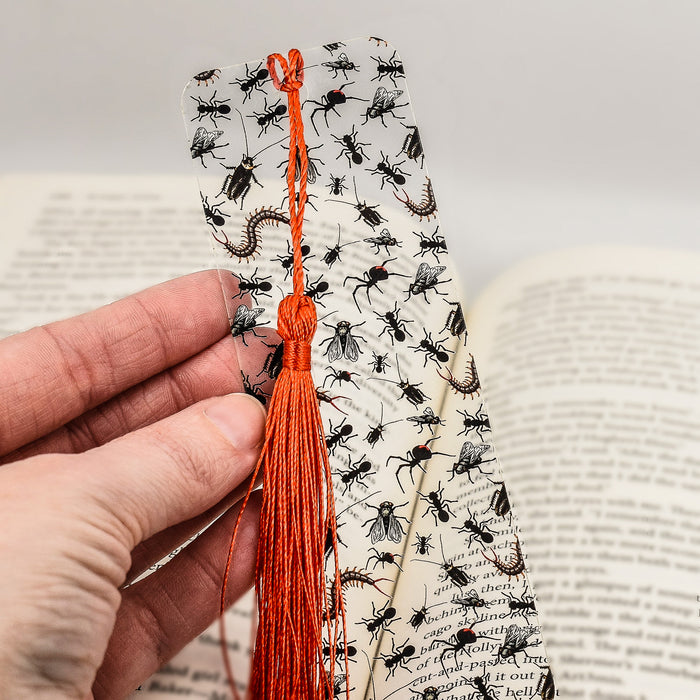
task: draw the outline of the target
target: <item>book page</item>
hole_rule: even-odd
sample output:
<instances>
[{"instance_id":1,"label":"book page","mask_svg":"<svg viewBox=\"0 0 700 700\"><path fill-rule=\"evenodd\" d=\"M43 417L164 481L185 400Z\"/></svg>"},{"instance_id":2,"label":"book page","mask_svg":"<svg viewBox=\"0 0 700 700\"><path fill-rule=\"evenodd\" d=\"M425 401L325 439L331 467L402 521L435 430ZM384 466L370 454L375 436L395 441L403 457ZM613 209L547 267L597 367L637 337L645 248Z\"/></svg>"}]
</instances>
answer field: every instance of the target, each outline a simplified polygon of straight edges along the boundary
<instances>
[{"instance_id":1,"label":"book page","mask_svg":"<svg viewBox=\"0 0 700 700\"><path fill-rule=\"evenodd\" d=\"M586 249L549 255L523 264L494 283L478 301L469 318L496 442L521 527L552 665L562 696L574 698L621 698L696 697L700 688L700 602L700 258L698 254L630 249Z\"/></svg>"}]
</instances>

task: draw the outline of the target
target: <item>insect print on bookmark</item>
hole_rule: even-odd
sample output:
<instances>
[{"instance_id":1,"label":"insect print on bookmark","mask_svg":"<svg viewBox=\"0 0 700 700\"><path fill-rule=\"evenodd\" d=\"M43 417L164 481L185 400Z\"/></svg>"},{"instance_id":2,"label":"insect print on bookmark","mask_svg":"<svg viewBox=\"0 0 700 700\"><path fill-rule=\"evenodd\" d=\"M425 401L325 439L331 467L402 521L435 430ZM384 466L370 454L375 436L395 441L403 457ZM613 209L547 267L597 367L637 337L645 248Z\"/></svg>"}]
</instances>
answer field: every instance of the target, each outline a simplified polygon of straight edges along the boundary
<instances>
[{"instance_id":1,"label":"insect print on bookmark","mask_svg":"<svg viewBox=\"0 0 700 700\"><path fill-rule=\"evenodd\" d=\"M318 317L311 364L335 493L339 573L327 563L324 620L337 614L339 595L347 602L347 644L357 650L337 680L329 680L328 695L353 698L417 697L442 700L458 682L474 693L494 692L494 664L515 661L536 680L547 666L534 613L527 606L534 598L525 575L516 522L493 446L488 412L467 331L457 273L447 253L452 232L442 226L419 123L412 111L406 79L411 64L383 39L366 37L351 41L334 41L304 52L304 83L299 93L306 144L306 194L301 251L306 294L315 301ZM218 269L238 286L225 294L232 340L238 353L244 390L265 404L283 365L283 346L273 332L278 304L291 289L294 264L289 238L289 110L272 80L263 56L246 64L200 71L190 82L183 98L189 156L199 179L205 229ZM420 608L410 593L417 584L425 597L426 619L415 629L409 622ZM503 620L513 614L535 632L504 634ZM534 693L536 683L511 680L508 687L526 698ZM302 156L297 153L293 175L297 193L302 176ZM423 684L410 678L418 666L431 677ZM486 593L493 581L504 587L496 600ZM329 654L343 640L323 639ZM330 563L333 542L326 535L325 558ZM471 657L472 671L462 668Z\"/></svg>"}]
</instances>

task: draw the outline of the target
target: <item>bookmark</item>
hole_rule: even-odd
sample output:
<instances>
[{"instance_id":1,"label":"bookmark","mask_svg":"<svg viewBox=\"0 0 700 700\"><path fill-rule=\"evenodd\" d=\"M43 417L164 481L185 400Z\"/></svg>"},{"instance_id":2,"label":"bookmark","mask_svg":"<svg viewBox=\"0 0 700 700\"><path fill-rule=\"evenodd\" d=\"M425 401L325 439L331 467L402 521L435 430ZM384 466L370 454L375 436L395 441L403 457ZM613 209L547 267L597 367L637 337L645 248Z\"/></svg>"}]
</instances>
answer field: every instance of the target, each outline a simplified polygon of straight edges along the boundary
<instances>
[{"instance_id":1,"label":"bookmark","mask_svg":"<svg viewBox=\"0 0 700 700\"><path fill-rule=\"evenodd\" d=\"M554 690L507 490L490 442L490 426L460 304L460 296L437 215L436 198L425 165L420 134L409 103L403 64L395 49L374 36L290 54L197 74L184 91L183 108L208 231L222 276L236 272L240 293L227 300L232 335L240 350L260 326L277 326L284 342L272 348L262 367L243 376L246 389L269 407L267 435L262 457L265 479L256 589L260 619L251 686L252 697L386 697L401 693L441 699L467 693L553 697ZM273 397L264 392L267 377L278 378Z\"/></svg>"}]
</instances>

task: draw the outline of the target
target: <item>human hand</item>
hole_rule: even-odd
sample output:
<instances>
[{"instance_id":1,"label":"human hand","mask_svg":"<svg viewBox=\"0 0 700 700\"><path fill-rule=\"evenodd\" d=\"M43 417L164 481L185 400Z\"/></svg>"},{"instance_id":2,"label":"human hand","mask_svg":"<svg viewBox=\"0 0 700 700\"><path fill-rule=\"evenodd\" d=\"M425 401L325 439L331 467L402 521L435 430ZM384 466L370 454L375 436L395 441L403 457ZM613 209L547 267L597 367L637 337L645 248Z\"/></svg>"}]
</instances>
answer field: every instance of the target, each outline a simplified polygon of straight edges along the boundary
<instances>
[{"instance_id":1,"label":"human hand","mask_svg":"<svg viewBox=\"0 0 700 700\"><path fill-rule=\"evenodd\" d=\"M221 396L243 390L234 342L230 335L218 273L209 271L174 280L88 314L0 340L0 464L0 566L0 698L122 698L217 618L222 576L234 524L248 476L257 461L264 430L264 410L256 399L244 394ZM252 584L260 502L252 497L243 517L227 591L231 603ZM124 586L226 510L225 514L169 563L134 585ZM270 349L251 336L242 361L257 368Z\"/></svg>"}]
</instances>

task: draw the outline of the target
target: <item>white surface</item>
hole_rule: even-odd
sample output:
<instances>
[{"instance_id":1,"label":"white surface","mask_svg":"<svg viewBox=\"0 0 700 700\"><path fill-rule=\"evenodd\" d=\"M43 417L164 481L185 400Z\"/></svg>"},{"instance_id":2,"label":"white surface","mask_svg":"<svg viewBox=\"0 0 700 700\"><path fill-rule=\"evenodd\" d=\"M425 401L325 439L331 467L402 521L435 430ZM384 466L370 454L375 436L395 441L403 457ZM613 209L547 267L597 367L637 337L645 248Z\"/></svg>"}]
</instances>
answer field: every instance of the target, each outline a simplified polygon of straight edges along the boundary
<instances>
[{"instance_id":1,"label":"white surface","mask_svg":"<svg viewBox=\"0 0 700 700\"><path fill-rule=\"evenodd\" d=\"M269 2L256 1L124 0L117 2L3 0L0 52L3 80L3 107L0 113L3 171L56 171L189 174L191 170L179 108L181 90L188 78L202 69L264 57L268 53L369 34L381 35L395 45L402 55L440 207L443 226L461 270L469 297L509 263L538 251L587 243L611 242L700 248L700 4L695 0L618 0L498 2L423 1Z\"/></svg>"}]
</instances>

